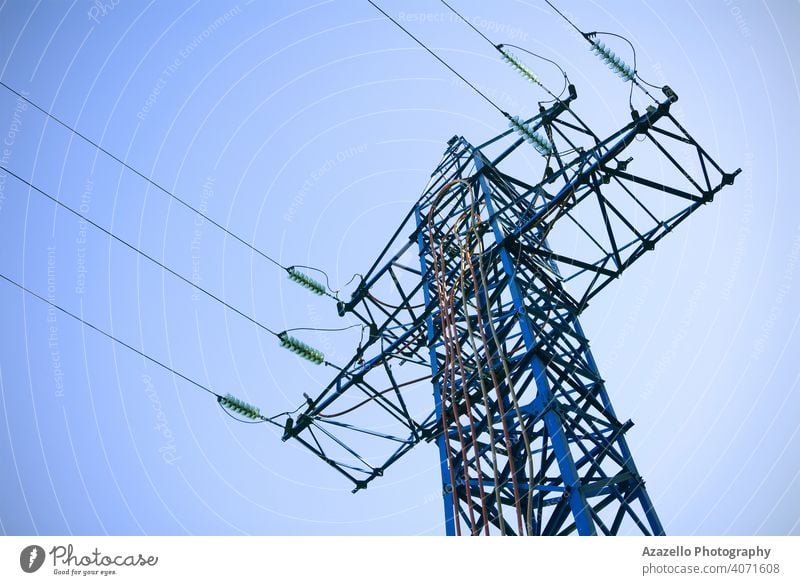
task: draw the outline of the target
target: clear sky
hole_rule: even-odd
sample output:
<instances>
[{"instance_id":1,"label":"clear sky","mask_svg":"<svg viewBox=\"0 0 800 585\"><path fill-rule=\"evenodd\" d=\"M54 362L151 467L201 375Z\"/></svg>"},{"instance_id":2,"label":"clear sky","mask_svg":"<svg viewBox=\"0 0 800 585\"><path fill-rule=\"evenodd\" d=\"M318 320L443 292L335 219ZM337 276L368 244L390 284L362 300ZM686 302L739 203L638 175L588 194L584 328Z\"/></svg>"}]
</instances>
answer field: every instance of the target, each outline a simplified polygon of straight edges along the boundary
<instances>
[{"instance_id":1,"label":"clear sky","mask_svg":"<svg viewBox=\"0 0 800 585\"><path fill-rule=\"evenodd\" d=\"M363 1L253 2L7 1L0 3L0 79L260 249L288 264L310 264L328 270L335 289L368 266L424 186L452 134L478 143L505 129L505 119ZM800 229L795 174L800 146L800 96L796 67L800 58L800 2L601 2L558 1L582 29L623 33L636 48L638 70L645 79L672 87L681 96L673 113L725 169L743 168L735 186L725 190L594 301L581 319L619 417L637 423L627 436L667 534L800 534L799 354ZM344 478L266 425L239 425L222 413L211 397L2 280L0 291L0 533L14 534L442 534L438 457L433 445L422 445L367 489L353 496ZM0 173L0 271L219 393L233 392L271 413L291 409L328 383L334 370L304 362L280 348L274 338L30 189L8 174ZM354 322L337 317L333 302L305 293L272 265L0 87L1 164L276 331L295 326L338 327ZM452 1L491 40L519 45L559 61L579 90L575 109L601 135L628 122L628 89L542 1ZM503 63L487 43L433 0L382 1L384 7L510 113L529 114L544 95ZM336 363L350 359L358 339L358 331L303 335ZM558 71L528 59L546 84L558 86ZM608 41L616 53L633 62L624 41Z\"/></svg>"}]
</instances>

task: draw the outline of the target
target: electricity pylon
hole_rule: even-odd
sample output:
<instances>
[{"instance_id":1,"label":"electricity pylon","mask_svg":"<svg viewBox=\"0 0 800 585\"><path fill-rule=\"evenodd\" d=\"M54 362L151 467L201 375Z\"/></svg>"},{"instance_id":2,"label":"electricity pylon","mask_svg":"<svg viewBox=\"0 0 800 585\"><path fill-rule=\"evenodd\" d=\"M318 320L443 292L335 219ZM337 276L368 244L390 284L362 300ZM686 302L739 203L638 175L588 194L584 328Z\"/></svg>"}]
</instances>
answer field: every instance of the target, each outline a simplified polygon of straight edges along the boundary
<instances>
[{"instance_id":1,"label":"electricity pylon","mask_svg":"<svg viewBox=\"0 0 800 585\"><path fill-rule=\"evenodd\" d=\"M677 97L666 85L663 99L602 140L571 109L577 93L570 85L570 95L528 120L513 119L512 129L476 147L461 137L453 137L425 192L414 205L348 301L339 303L339 314L352 313L370 328L354 357L297 418L286 422L284 438L299 441L362 489L416 445L429 441L438 445L447 534L664 534L625 437L632 424L616 415L578 318L591 299L739 174L724 172L669 112ZM433 402L423 390L433 389Z\"/></svg>"}]
</instances>

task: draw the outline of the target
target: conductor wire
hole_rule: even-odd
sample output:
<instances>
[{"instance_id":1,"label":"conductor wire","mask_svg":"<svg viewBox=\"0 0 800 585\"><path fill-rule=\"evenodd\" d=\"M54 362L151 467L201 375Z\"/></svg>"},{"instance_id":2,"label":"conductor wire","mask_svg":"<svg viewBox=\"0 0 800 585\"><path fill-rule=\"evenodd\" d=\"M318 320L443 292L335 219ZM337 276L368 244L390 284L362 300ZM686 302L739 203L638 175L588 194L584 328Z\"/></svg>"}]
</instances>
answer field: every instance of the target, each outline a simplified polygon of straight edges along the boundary
<instances>
[{"instance_id":1,"label":"conductor wire","mask_svg":"<svg viewBox=\"0 0 800 585\"><path fill-rule=\"evenodd\" d=\"M287 267L243 239L218 222L206 215L202 211L176 195L120 158L103 147L97 142L86 136L31 100L23 94L0 80L0 85L57 123L118 163L191 211L195 213L263 258L286 271Z\"/></svg>"},{"instance_id":2,"label":"conductor wire","mask_svg":"<svg viewBox=\"0 0 800 585\"><path fill-rule=\"evenodd\" d=\"M508 113L503 110L493 101L449 64L408 30L371 0L367 0L368 2L411 38L418 44L463 81L472 89L493 107L499 111L503 116L508 117Z\"/></svg>"},{"instance_id":3,"label":"conductor wire","mask_svg":"<svg viewBox=\"0 0 800 585\"><path fill-rule=\"evenodd\" d=\"M109 230L103 227L74 209L2 165L0 165L1 169L43 196L100 231L140 255L190 286L206 295L265 331L280 339L279 334L254 318L246 314L164 264L140 249L124 240Z\"/></svg>"}]
</instances>

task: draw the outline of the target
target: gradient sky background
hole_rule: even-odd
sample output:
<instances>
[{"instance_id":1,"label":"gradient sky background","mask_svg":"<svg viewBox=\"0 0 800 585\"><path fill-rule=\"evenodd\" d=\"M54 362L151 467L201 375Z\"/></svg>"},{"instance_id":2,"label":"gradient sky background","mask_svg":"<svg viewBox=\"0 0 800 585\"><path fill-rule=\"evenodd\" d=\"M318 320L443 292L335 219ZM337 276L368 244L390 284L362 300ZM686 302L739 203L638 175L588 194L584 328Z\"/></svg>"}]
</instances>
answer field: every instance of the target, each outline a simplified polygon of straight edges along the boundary
<instances>
[{"instance_id":1,"label":"gradient sky background","mask_svg":"<svg viewBox=\"0 0 800 585\"><path fill-rule=\"evenodd\" d=\"M506 128L501 116L365 2L109 2L0 2L0 79L284 263L325 267L337 288L367 266L418 195L453 133L478 143ZM627 437L668 534L800 534L800 391L798 387L800 217L795 175L800 147L800 99L796 70L800 55L800 2L561 2L582 29L624 33L637 48L638 68L644 79L671 85L681 98L674 111L692 134L726 170L743 167L734 187L725 190L594 301L582 320L618 414L637 423ZM367 490L353 496L346 481L297 444L281 443L275 429L237 424L221 412L211 397L71 319L0 281L0 533L15 534L442 534L438 457L434 445L422 445ZM0 271L215 390L240 395L270 413L293 408L331 380L333 370L301 361L278 347L276 340L168 274L8 176L0 173ZM331 302L305 293L270 264L62 128L0 88L0 132L2 164L273 328L343 325ZM577 112L601 135L629 121L626 87L542 1L453 1L492 40L522 45L560 62L578 88ZM380 3L512 114L533 112L544 95L506 66L482 39L433 0ZM358 332L303 335L337 363L352 356ZM529 59L546 83L557 87L558 72ZM611 42L612 48L631 63L627 46Z\"/></svg>"}]
</instances>

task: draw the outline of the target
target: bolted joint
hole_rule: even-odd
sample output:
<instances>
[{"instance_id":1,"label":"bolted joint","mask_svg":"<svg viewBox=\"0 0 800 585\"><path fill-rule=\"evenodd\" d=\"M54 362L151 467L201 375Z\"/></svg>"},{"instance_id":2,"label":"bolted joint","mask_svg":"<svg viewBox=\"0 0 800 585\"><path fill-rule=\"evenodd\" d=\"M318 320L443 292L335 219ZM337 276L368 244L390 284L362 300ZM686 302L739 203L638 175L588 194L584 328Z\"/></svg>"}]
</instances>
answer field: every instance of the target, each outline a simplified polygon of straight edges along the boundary
<instances>
[{"instance_id":1,"label":"bolted joint","mask_svg":"<svg viewBox=\"0 0 800 585\"><path fill-rule=\"evenodd\" d=\"M723 173L722 178L722 185L733 185L736 176L741 172L741 168L737 168L735 172L729 173Z\"/></svg>"}]
</instances>

